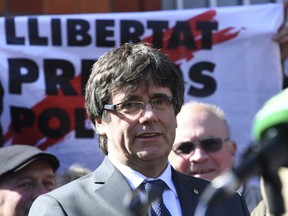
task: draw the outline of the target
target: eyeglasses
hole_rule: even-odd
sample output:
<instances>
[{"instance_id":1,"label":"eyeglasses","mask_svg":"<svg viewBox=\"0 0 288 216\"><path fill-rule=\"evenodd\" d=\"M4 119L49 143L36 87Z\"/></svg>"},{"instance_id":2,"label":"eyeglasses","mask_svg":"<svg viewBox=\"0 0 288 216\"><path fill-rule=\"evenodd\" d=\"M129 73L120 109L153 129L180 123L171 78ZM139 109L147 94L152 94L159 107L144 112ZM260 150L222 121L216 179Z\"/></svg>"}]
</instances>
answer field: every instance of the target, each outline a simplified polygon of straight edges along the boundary
<instances>
[{"instance_id":1,"label":"eyeglasses","mask_svg":"<svg viewBox=\"0 0 288 216\"><path fill-rule=\"evenodd\" d=\"M223 140L220 138L207 138L209 139L205 139L193 142L184 142L178 145L176 148L172 149L176 154L183 155L187 155L191 153L193 151L195 151L196 145L199 145L201 149L208 153L215 152L216 152L222 149L222 147L223 143L229 140L229 138L227 138Z\"/></svg>"},{"instance_id":2,"label":"eyeglasses","mask_svg":"<svg viewBox=\"0 0 288 216\"><path fill-rule=\"evenodd\" d=\"M164 111L169 108L173 105L174 107L177 103L177 99L175 97L163 96L147 101L148 102L138 101L127 101L116 104L105 104L104 106L104 110L115 111L125 114L131 114L135 115L145 108L146 104L150 103L150 104L154 111Z\"/></svg>"}]
</instances>

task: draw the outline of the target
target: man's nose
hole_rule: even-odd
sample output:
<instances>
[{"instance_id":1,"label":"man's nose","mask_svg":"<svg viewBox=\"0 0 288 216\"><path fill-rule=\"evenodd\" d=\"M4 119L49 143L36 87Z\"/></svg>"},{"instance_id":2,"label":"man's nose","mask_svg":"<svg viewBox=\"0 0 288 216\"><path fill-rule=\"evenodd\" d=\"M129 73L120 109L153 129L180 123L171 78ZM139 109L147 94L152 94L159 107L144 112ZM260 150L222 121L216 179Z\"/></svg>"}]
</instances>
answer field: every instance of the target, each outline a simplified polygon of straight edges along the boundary
<instances>
[{"instance_id":1,"label":"man's nose","mask_svg":"<svg viewBox=\"0 0 288 216\"><path fill-rule=\"evenodd\" d=\"M207 157L208 157L206 152L198 145L196 145L194 151L191 152L189 156L189 161L194 162L201 162L207 159Z\"/></svg>"},{"instance_id":2,"label":"man's nose","mask_svg":"<svg viewBox=\"0 0 288 216\"><path fill-rule=\"evenodd\" d=\"M143 123L147 121L153 121L157 120L157 115L151 104L152 103L146 103L143 108L141 112L140 118L139 119L140 123Z\"/></svg>"}]
</instances>

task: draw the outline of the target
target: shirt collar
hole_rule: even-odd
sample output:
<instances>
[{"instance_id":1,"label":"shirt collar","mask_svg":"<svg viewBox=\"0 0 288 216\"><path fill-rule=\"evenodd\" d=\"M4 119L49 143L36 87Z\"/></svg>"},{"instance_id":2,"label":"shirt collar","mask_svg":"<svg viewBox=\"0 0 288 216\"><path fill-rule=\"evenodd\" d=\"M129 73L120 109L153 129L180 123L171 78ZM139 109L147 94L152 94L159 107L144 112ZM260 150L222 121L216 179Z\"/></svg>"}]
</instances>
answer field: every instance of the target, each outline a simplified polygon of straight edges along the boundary
<instances>
[{"instance_id":1,"label":"shirt collar","mask_svg":"<svg viewBox=\"0 0 288 216\"><path fill-rule=\"evenodd\" d=\"M117 161L113 159L109 158L109 159L114 166L121 172L128 182L132 188L133 189L134 189L140 186L141 183L145 180L153 180L160 179L164 181L172 192L177 196L177 194L176 189L172 180L172 170L171 165L169 162L163 173L158 177L154 179L155 178L148 178L142 174L136 171L125 165L120 163Z\"/></svg>"}]
</instances>

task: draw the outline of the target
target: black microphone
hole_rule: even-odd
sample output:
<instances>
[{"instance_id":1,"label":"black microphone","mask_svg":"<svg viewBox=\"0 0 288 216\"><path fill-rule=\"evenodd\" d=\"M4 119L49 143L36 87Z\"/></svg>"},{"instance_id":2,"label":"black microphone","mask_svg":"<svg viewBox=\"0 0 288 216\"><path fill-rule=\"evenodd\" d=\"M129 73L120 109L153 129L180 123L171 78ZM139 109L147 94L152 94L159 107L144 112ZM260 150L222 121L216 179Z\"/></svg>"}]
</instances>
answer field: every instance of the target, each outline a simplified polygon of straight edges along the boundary
<instances>
[{"instance_id":1,"label":"black microphone","mask_svg":"<svg viewBox=\"0 0 288 216\"><path fill-rule=\"evenodd\" d=\"M123 205L127 208L128 208L131 213L131 215L136 216L146 216L150 207L152 202L158 197L161 196L161 192L160 188L155 187L154 186L150 192L137 188L130 193L126 194L125 198L124 196Z\"/></svg>"},{"instance_id":2,"label":"black microphone","mask_svg":"<svg viewBox=\"0 0 288 216\"><path fill-rule=\"evenodd\" d=\"M268 100L260 110L256 114L253 125L253 136L255 143L249 147L247 151L239 165L214 179L211 183L204 191L200 198L198 210L196 207L196 215L203 215L203 212L206 212L207 207L214 206L221 202L225 198L233 193L238 189L240 185L250 177L260 175L267 177L266 180L271 179L271 184L277 180L275 173L279 167L283 166L288 167L288 89L286 89ZM279 188L279 184L278 186L273 188Z\"/></svg>"}]
</instances>

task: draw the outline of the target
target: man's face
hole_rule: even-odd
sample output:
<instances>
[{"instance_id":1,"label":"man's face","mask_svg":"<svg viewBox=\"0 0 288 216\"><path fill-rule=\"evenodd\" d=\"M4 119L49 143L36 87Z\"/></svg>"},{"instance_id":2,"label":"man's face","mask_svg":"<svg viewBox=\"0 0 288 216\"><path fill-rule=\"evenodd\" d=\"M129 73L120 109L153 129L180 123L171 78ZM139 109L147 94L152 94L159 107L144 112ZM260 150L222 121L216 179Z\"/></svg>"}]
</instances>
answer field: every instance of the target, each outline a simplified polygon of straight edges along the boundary
<instances>
[{"instance_id":1,"label":"man's face","mask_svg":"<svg viewBox=\"0 0 288 216\"><path fill-rule=\"evenodd\" d=\"M53 171L50 165L46 161L40 160L36 160L22 169L17 172L9 174L0 180L0 216L27 216L30 208L33 202L38 196L42 194L50 191L56 188L56 179Z\"/></svg>"},{"instance_id":2,"label":"man's face","mask_svg":"<svg viewBox=\"0 0 288 216\"><path fill-rule=\"evenodd\" d=\"M110 121L106 122L100 120L96 122L97 131L101 134L106 134L108 139L108 157L116 160L121 163L126 164L137 170L138 169L146 164L165 161L165 164L167 164L169 153L172 147L175 136L176 118L172 104L163 110L161 111L155 111L152 107L150 103L148 103L137 113L132 114L113 111L109 111ZM141 86L133 91L125 91L114 94L109 102L111 104L117 104L126 101L140 101L144 102L163 97L172 97L171 89L164 87L157 87L151 84L149 87Z\"/></svg>"},{"instance_id":3,"label":"man's face","mask_svg":"<svg viewBox=\"0 0 288 216\"><path fill-rule=\"evenodd\" d=\"M222 147L219 151L209 152L202 149L199 144L196 144L194 150L185 154L176 154L174 150L170 152L169 159L173 167L180 172L197 177L211 180L221 174L225 170L232 167L234 164L236 144L229 140L230 141L223 141ZM176 130L176 138L173 146L173 150L179 149L184 143L195 142L211 138L219 138L223 140L227 139L227 132L225 129L224 123L215 116L202 109L193 110L190 108L183 107L183 108L177 117L178 126Z\"/></svg>"}]
</instances>

